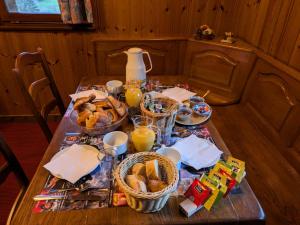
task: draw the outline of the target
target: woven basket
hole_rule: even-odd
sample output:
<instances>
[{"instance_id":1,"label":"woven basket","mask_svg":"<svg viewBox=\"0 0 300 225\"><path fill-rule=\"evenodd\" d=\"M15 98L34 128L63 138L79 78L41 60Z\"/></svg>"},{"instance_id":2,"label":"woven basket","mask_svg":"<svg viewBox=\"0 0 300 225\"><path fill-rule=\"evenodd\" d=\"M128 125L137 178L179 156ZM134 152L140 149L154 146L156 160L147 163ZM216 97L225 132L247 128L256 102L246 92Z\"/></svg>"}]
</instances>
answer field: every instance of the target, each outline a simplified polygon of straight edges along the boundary
<instances>
[{"instance_id":1,"label":"woven basket","mask_svg":"<svg viewBox=\"0 0 300 225\"><path fill-rule=\"evenodd\" d=\"M153 152L142 152L131 155L120 163L115 172L115 177L118 184L120 188L125 194L128 205L133 209L139 212L147 213L154 212L158 211L162 209L166 203L171 193L175 191L177 187L179 179L178 171L173 162L164 156ZM162 180L168 184L168 186L160 191L156 192L139 192L133 189L126 184L125 179L126 176L133 165L140 162L143 163L157 158L162 176Z\"/></svg>"},{"instance_id":2,"label":"woven basket","mask_svg":"<svg viewBox=\"0 0 300 225\"><path fill-rule=\"evenodd\" d=\"M179 107L178 103L174 100L166 97L164 98L160 97L156 98L153 99L156 101L161 102L168 107L165 113L154 113L148 110L144 107L144 98L145 100L144 96L140 104L141 111L143 116L145 116L149 117L153 119L153 124L157 126L160 130L161 134L162 144L164 144L168 145L171 137L172 129L174 126L176 118L176 115Z\"/></svg>"}]
</instances>

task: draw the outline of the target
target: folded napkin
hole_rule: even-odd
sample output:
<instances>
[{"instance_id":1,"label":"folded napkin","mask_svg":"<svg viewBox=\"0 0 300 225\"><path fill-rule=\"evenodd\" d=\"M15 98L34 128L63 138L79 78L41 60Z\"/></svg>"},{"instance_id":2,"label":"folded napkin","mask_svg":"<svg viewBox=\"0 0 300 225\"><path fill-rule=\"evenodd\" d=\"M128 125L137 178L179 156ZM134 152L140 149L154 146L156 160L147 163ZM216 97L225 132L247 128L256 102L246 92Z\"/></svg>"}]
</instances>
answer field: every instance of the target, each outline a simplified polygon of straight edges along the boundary
<instances>
[{"instance_id":1,"label":"folded napkin","mask_svg":"<svg viewBox=\"0 0 300 225\"><path fill-rule=\"evenodd\" d=\"M170 88L163 91L162 93L163 95L168 97L181 103L182 102L189 99L191 97L197 94L193 92L191 92L183 88L175 87L174 88Z\"/></svg>"},{"instance_id":2,"label":"folded napkin","mask_svg":"<svg viewBox=\"0 0 300 225\"><path fill-rule=\"evenodd\" d=\"M189 137L185 138L182 139L176 142L172 147L176 148L180 153L182 157L182 162L187 165L191 166L197 170L208 167L212 166L217 163L220 158L220 157L223 152L218 149L214 144L207 140L202 138L199 138L195 135L190 135Z\"/></svg>"},{"instance_id":3,"label":"folded napkin","mask_svg":"<svg viewBox=\"0 0 300 225\"><path fill-rule=\"evenodd\" d=\"M74 184L77 181L82 177L90 173L97 167L104 156L104 154L100 153L97 149L91 146L87 145L80 145L74 144L67 148L62 150L55 155L53 157L50 162L44 165L44 169L45 168L50 171L52 175L68 181Z\"/></svg>"},{"instance_id":4,"label":"folded napkin","mask_svg":"<svg viewBox=\"0 0 300 225\"><path fill-rule=\"evenodd\" d=\"M75 100L82 97L87 97L92 94L94 94L96 97L95 101L96 100L101 100L105 99L108 95L107 93L102 91L96 90L92 89L94 90L89 90L83 91L73 94L70 95L70 97L71 97L73 101L77 101Z\"/></svg>"}]
</instances>

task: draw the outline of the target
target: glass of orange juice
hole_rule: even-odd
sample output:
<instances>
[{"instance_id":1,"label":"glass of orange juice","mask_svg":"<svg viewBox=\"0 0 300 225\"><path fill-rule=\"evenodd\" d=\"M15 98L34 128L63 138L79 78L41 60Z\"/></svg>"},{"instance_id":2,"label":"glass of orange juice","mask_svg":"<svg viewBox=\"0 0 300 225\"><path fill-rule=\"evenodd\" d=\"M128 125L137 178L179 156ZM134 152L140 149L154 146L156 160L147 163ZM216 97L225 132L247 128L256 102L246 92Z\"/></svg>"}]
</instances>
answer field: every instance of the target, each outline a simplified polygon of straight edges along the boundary
<instances>
[{"instance_id":1,"label":"glass of orange juice","mask_svg":"<svg viewBox=\"0 0 300 225\"><path fill-rule=\"evenodd\" d=\"M157 136L157 141L159 142L160 135L160 131L157 127L153 125L153 121L150 117L140 116L139 115L132 118L134 125L134 131L131 133L132 141L136 150L140 152L141 151L150 151L154 145L156 136Z\"/></svg>"},{"instance_id":2,"label":"glass of orange juice","mask_svg":"<svg viewBox=\"0 0 300 225\"><path fill-rule=\"evenodd\" d=\"M142 92L140 88L140 82L136 81L131 81L127 83L126 86L127 89L125 95L126 103L131 107L139 107L140 102L142 98Z\"/></svg>"}]
</instances>

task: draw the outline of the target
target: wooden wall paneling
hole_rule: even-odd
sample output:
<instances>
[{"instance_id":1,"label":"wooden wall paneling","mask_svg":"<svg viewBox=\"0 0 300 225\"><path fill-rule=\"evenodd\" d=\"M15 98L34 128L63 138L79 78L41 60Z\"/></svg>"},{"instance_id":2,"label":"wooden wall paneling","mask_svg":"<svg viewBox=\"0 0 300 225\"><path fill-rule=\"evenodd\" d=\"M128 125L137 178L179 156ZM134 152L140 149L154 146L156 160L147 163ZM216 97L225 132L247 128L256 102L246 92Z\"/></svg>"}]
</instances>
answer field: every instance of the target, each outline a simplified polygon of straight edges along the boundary
<instances>
[{"instance_id":1,"label":"wooden wall paneling","mask_svg":"<svg viewBox=\"0 0 300 225\"><path fill-rule=\"evenodd\" d=\"M183 60L179 60L179 52L182 51L182 47L180 43L185 40L177 40L160 39L156 40L94 40L91 45L94 49L92 50L94 59L92 59L92 64L94 64L96 68L95 69L97 75L125 75L125 69L127 61L127 55L122 52L131 47L140 47L148 51L149 51L151 58L153 66L153 70L148 74L178 74L182 68L181 63L183 63ZM147 69L149 66L148 61L144 56L144 61Z\"/></svg>"},{"instance_id":2,"label":"wooden wall paneling","mask_svg":"<svg viewBox=\"0 0 300 225\"><path fill-rule=\"evenodd\" d=\"M210 89L211 93L206 99L212 104L231 104L239 101L241 95L254 61L255 56L250 48L244 48L238 47L240 44L233 46L222 44L218 41L213 42L201 41L190 41L187 46L184 71L185 75L189 77L189 81L201 89Z\"/></svg>"},{"instance_id":3,"label":"wooden wall paneling","mask_svg":"<svg viewBox=\"0 0 300 225\"><path fill-rule=\"evenodd\" d=\"M263 31L264 22L270 0L263 0L259 1L255 0L250 0L248 1L237 1L235 5L234 4L235 11L233 11L232 16L236 19L235 23L232 27L235 34L244 39L253 45L257 46L261 35Z\"/></svg>"},{"instance_id":4,"label":"wooden wall paneling","mask_svg":"<svg viewBox=\"0 0 300 225\"><path fill-rule=\"evenodd\" d=\"M300 91L299 87L300 83L300 77L297 79L284 72L277 69L275 67L259 58L256 64L249 81L242 101L246 112L251 120L261 128L267 136L276 143L286 147L291 147L299 136L300 128Z\"/></svg>"},{"instance_id":5,"label":"wooden wall paneling","mask_svg":"<svg viewBox=\"0 0 300 225\"><path fill-rule=\"evenodd\" d=\"M298 37L296 43L294 47L294 49L290 58L289 65L300 71L300 33L299 31Z\"/></svg>"},{"instance_id":6,"label":"wooden wall paneling","mask_svg":"<svg viewBox=\"0 0 300 225\"><path fill-rule=\"evenodd\" d=\"M292 53L293 53L294 47L296 43L298 35L300 31L300 2L296 0L294 0L291 5L290 8L291 9L289 14L287 15L287 19L286 24L283 31L282 30L282 35L280 40L278 44L278 49L277 49L275 57L286 63L288 63Z\"/></svg>"},{"instance_id":7,"label":"wooden wall paneling","mask_svg":"<svg viewBox=\"0 0 300 225\"><path fill-rule=\"evenodd\" d=\"M287 18L287 14L289 13L290 7L292 1L290 0L274 0L271 5L269 3L269 7L265 21L261 38L259 45L259 48L263 50L265 52L271 55L275 55L282 32L283 29Z\"/></svg>"}]
</instances>

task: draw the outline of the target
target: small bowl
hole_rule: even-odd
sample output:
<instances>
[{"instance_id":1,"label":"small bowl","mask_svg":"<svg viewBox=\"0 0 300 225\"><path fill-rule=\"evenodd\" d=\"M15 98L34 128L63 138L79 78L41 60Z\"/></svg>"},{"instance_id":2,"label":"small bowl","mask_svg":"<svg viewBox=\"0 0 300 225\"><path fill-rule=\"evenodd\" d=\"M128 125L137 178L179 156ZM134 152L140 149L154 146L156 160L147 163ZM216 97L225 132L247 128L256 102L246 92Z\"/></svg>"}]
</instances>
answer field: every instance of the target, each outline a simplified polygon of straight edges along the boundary
<instances>
[{"instance_id":1,"label":"small bowl","mask_svg":"<svg viewBox=\"0 0 300 225\"><path fill-rule=\"evenodd\" d=\"M197 104L199 104L205 101L206 100L202 97L198 96L192 96L192 98L191 96L189 100L190 102L190 107L192 107Z\"/></svg>"},{"instance_id":2,"label":"small bowl","mask_svg":"<svg viewBox=\"0 0 300 225\"><path fill-rule=\"evenodd\" d=\"M179 109L177 113L177 119L183 121L187 120L192 114L193 112L190 108L186 107L183 107L179 108Z\"/></svg>"},{"instance_id":3,"label":"small bowl","mask_svg":"<svg viewBox=\"0 0 300 225\"><path fill-rule=\"evenodd\" d=\"M211 107L206 103L204 102L197 104L192 107L194 108L192 108L194 113L200 116L206 117L210 116L210 115L212 111Z\"/></svg>"}]
</instances>

